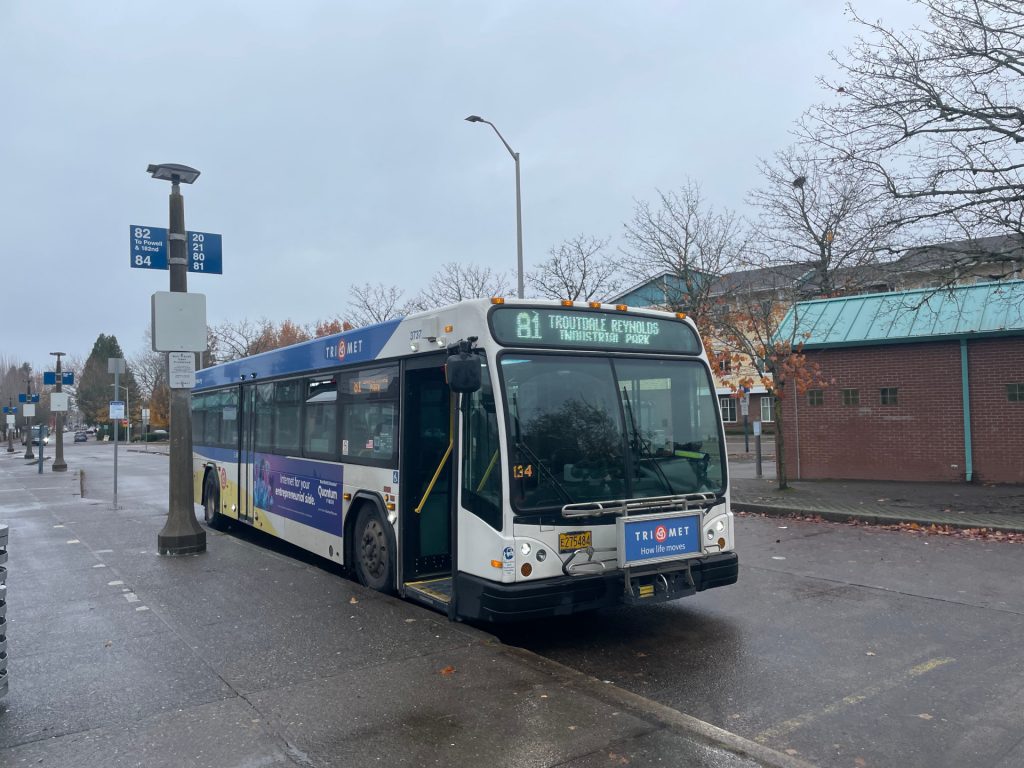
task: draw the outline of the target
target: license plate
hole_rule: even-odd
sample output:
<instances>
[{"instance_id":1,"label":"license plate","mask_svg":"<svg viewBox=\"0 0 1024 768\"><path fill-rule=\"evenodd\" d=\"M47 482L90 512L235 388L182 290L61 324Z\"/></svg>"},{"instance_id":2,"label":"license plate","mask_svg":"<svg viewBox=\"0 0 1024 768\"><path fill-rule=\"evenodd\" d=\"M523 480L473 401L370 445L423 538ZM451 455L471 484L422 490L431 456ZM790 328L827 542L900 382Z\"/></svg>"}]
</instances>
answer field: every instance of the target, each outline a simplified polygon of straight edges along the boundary
<instances>
[{"instance_id":1,"label":"license plate","mask_svg":"<svg viewBox=\"0 0 1024 768\"><path fill-rule=\"evenodd\" d=\"M559 533L559 549L560 553L572 552L579 549L583 549L592 546L592 531L576 531L578 532Z\"/></svg>"}]
</instances>

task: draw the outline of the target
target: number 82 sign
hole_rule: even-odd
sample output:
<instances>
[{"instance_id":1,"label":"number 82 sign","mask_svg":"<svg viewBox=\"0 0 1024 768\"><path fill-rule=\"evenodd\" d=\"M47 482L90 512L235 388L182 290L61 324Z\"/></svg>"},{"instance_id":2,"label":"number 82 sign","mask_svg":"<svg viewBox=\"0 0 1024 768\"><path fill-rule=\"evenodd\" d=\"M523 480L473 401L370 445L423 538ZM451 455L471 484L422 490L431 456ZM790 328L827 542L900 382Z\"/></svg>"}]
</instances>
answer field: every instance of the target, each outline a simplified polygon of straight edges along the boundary
<instances>
[{"instance_id":1,"label":"number 82 sign","mask_svg":"<svg viewBox=\"0 0 1024 768\"><path fill-rule=\"evenodd\" d=\"M166 228L130 225L131 262L130 267L134 268L167 270L169 265L168 252L168 232ZM186 241L189 272L196 273L222 274L222 238L220 234L197 232L186 232Z\"/></svg>"}]
</instances>

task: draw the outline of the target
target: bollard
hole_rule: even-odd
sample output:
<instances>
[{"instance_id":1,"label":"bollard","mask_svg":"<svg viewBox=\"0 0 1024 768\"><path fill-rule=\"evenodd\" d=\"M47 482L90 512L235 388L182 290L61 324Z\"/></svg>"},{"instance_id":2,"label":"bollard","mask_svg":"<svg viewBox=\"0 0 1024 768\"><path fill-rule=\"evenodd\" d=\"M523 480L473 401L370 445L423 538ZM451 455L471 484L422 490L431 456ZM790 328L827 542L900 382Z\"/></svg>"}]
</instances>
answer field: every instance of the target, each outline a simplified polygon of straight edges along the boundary
<instances>
[{"instance_id":1,"label":"bollard","mask_svg":"<svg viewBox=\"0 0 1024 768\"><path fill-rule=\"evenodd\" d=\"M755 436L756 464L756 478L762 478L763 474L762 469L762 456L761 435L759 430Z\"/></svg>"},{"instance_id":2,"label":"bollard","mask_svg":"<svg viewBox=\"0 0 1024 768\"><path fill-rule=\"evenodd\" d=\"M7 550L9 527L5 524L0 524L0 699L8 692L7 650L6 589L6 565L8 557Z\"/></svg>"}]
</instances>

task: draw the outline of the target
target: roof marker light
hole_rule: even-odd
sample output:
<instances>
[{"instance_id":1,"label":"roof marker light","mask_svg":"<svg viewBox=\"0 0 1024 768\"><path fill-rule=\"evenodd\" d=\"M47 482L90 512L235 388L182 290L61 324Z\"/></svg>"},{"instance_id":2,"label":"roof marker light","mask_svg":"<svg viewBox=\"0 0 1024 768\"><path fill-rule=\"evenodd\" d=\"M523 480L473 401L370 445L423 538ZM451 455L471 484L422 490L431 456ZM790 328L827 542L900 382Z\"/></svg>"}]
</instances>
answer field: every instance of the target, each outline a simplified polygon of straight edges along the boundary
<instances>
[{"instance_id":1,"label":"roof marker light","mask_svg":"<svg viewBox=\"0 0 1024 768\"><path fill-rule=\"evenodd\" d=\"M628 305L624 304L617 304L616 306L615 304L615 309L619 311L625 311L629 309Z\"/></svg>"},{"instance_id":2,"label":"roof marker light","mask_svg":"<svg viewBox=\"0 0 1024 768\"><path fill-rule=\"evenodd\" d=\"M568 299L564 299L560 301L562 307L572 307L573 305L573 301Z\"/></svg>"},{"instance_id":3,"label":"roof marker light","mask_svg":"<svg viewBox=\"0 0 1024 768\"><path fill-rule=\"evenodd\" d=\"M492 297L491 299L491 303L495 305L505 304L505 300L504 297Z\"/></svg>"},{"instance_id":4,"label":"roof marker light","mask_svg":"<svg viewBox=\"0 0 1024 768\"><path fill-rule=\"evenodd\" d=\"M687 315L685 312L678 312L676 313L675 313L677 318L680 319L686 319Z\"/></svg>"},{"instance_id":5,"label":"roof marker light","mask_svg":"<svg viewBox=\"0 0 1024 768\"><path fill-rule=\"evenodd\" d=\"M597 309L601 307L601 302L597 301L590 301L589 303L589 307Z\"/></svg>"}]
</instances>

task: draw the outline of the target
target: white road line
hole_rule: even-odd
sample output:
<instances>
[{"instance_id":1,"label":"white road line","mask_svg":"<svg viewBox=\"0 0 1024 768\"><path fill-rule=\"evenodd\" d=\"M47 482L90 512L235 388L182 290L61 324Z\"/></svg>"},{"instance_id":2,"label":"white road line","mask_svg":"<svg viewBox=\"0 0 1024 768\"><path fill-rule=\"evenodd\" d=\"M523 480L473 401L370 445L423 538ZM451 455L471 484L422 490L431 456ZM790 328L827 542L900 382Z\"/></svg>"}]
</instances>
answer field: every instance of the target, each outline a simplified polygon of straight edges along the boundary
<instances>
[{"instance_id":1,"label":"white road line","mask_svg":"<svg viewBox=\"0 0 1024 768\"><path fill-rule=\"evenodd\" d=\"M760 743L775 740L828 715L832 715L900 686L912 679L956 661L955 658L933 658L917 665L904 672L896 674L881 682L867 687L838 701L815 710L785 721L756 735L753 739Z\"/></svg>"}]
</instances>

